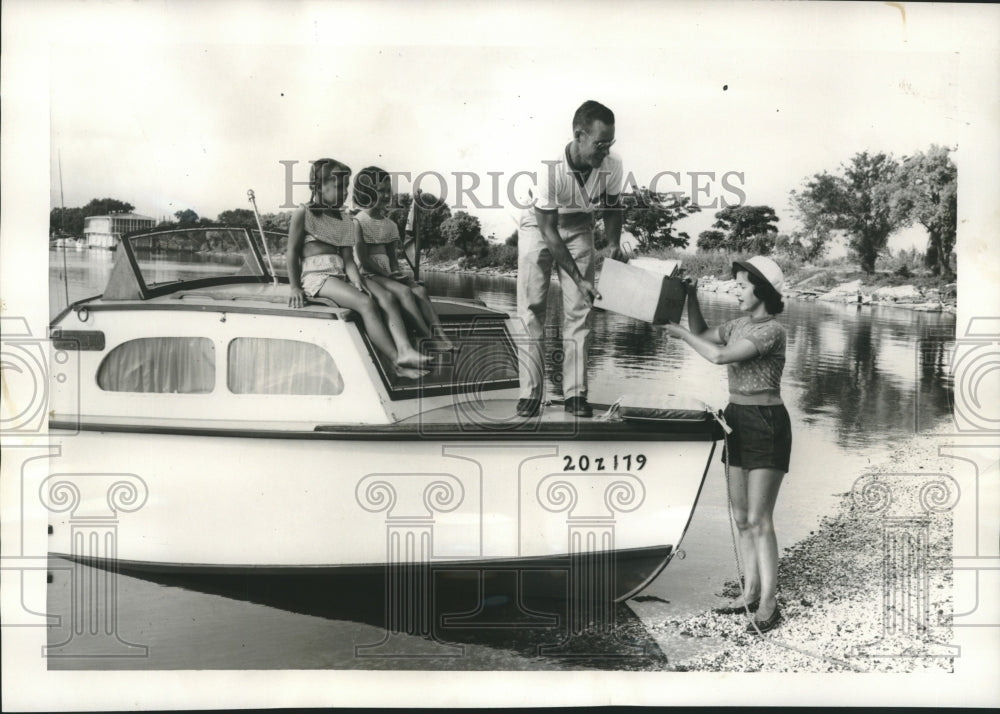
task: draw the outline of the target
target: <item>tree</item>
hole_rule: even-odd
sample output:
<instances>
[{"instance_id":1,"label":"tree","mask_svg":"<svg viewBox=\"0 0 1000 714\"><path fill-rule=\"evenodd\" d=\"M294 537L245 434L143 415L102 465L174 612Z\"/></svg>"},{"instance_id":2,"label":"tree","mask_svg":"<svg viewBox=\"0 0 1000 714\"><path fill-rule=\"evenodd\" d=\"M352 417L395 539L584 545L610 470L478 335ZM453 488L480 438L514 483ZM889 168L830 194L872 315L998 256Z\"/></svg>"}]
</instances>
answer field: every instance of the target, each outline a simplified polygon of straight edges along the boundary
<instances>
[{"instance_id":1,"label":"tree","mask_svg":"<svg viewBox=\"0 0 1000 714\"><path fill-rule=\"evenodd\" d=\"M929 150L903 160L897 176L897 184L893 199L893 217L903 225L921 224L928 234L928 244L924 260L934 275L940 275L950 280L954 278L950 258L955 242L957 227L957 168L950 157L948 148L932 145Z\"/></svg>"},{"instance_id":2,"label":"tree","mask_svg":"<svg viewBox=\"0 0 1000 714\"><path fill-rule=\"evenodd\" d=\"M898 164L891 156L884 153L871 154L863 152L854 156L848 165L842 167L844 175L817 174L807 183L802 193L804 201L800 204L812 212L810 219L813 226L827 226L831 230L843 230L848 238L848 244L859 260L861 269L870 274L874 272L876 259L886 248L889 236L901 225L901 218L893 215L892 204L897 185Z\"/></svg>"},{"instance_id":3,"label":"tree","mask_svg":"<svg viewBox=\"0 0 1000 714\"><path fill-rule=\"evenodd\" d=\"M690 237L686 232L674 233L674 224L679 220L700 211L700 207L692 203L690 197L676 194L655 193L643 187L621 195L621 201L624 212L623 227L645 241L651 247L687 247Z\"/></svg>"},{"instance_id":4,"label":"tree","mask_svg":"<svg viewBox=\"0 0 1000 714\"><path fill-rule=\"evenodd\" d=\"M245 228L256 229L257 225L255 215L251 209L239 208L222 211L217 217L216 222L223 225L243 227Z\"/></svg>"},{"instance_id":5,"label":"tree","mask_svg":"<svg viewBox=\"0 0 1000 714\"><path fill-rule=\"evenodd\" d=\"M824 196L829 196L838 190L836 178L828 174L815 175L813 180L806 185L808 190L802 194L793 190L789 193L793 211L801 225L801 229L792 234L791 241L799 246L804 258L809 261L819 260L826 252L835 232L835 217L823 211Z\"/></svg>"},{"instance_id":6,"label":"tree","mask_svg":"<svg viewBox=\"0 0 1000 714\"><path fill-rule=\"evenodd\" d=\"M81 208L53 208L50 212L50 235L59 232L64 232L71 235L77 236L81 236L83 232L84 222L84 216Z\"/></svg>"},{"instance_id":7,"label":"tree","mask_svg":"<svg viewBox=\"0 0 1000 714\"><path fill-rule=\"evenodd\" d=\"M459 211L454 215L448 218L441 224L441 232L448 244L458 247L467 257L480 253L484 247L488 250L488 245L481 232L481 225L479 219L463 211Z\"/></svg>"},{"instance_id":8,"label":"tree","mask_svg":"<svg viewBox=\"0 0 1000 714\"><path fill-rule=\"evenodd\" d=\"M266 213L261 216L262 225L265 230L283 232L287 233L290 223L292 213L287 211L279 213Z\"/></svg>"},{"instance_id":9,"label":"tree","mask_svg":"<svg viewBox=\"0 0 1000 714\"><path fill-rule=\"evenodd\" d=\"M96 199L96 197L82 208L83 217L108 215L112 213L131 213L135 208L132 204L115 199L109 198Z\"/></svg>"},{"instance_id":10,"label":"tree","mask_svg":"<svg viewBox=\"0 0 1000 714\"><path fill-rule=\"evenodd\" d=\"M504 242L506 246L511 246L516 247L518 244L518 233L516 229L511 235L506 238Z\"/></svg>"},{"instance_id":11,"label":"tree","mask_svg":"<svg viewBox=\"0 0 1000 714\"><path fill-rule=\"evenodd\" d=\"M724 247L733 252L751 252L765 255L771 252L774 244L774 236L779 232L775 224L779 221L773 208L766 206L739 205L727 207L715 213L716 221L712 227L725 232Z\"/></svg>"},{"instance_id":12,"label":"tree","mask_svg":"<svg viewBox=\"0 0 1000 714\"><path fill-rule=\"evenodd\" d=\"M197 213L191 209L184 209L175 212L174 216L177 220L178 224L183 226L196 224L199 218Z\"/></svg>"},{"instance_id":13,"label":"tree","mask_svg":"<svg viewBox=\"0 0 1000 714\"><path fill-rule=\"evenodd\" d=\"M699 250L709 252L719 250L724 250L726 247L726 234L719 230L712 229L710 230L702 231L699 235L696 245Z\"/></svg>"}]
</instances>

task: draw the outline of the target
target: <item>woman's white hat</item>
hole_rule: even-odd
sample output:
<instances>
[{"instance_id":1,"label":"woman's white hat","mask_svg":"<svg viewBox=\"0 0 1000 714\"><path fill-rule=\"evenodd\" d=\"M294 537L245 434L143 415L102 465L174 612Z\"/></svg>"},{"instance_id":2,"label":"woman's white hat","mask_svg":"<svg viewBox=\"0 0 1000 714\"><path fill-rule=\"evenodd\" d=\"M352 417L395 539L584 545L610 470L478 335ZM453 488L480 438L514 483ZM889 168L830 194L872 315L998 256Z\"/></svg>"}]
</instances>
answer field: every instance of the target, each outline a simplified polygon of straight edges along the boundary
<instances>
[{"instance_id":1,"label":"woman's white hat","mask_svg":"<svg viewBox=\"0 0 1000 714\"><path fill-rule=\"evenodd\" d=\"M783 272L776 262L769 258L762 256L755 256L747 260L741 261L735 261L733 264L734 271L743 270L755 275L769 283L774 290L781 296L784 283Z\"/></svg>"}]
</instances>

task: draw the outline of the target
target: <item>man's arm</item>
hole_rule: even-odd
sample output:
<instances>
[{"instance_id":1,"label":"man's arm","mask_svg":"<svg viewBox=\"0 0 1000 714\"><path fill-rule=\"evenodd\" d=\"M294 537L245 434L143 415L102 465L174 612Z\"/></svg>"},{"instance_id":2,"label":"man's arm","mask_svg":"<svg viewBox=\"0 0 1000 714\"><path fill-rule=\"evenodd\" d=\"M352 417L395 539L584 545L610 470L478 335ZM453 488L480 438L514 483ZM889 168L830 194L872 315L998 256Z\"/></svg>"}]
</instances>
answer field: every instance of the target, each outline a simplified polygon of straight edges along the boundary
<instances>
[{"instance_id":1,"label":"man's arm","mask_svg":"<svg viewBox=\"0 0 1000 714\"><path fill-rule=\"evenodd\" d=\"M544 241L558 266L571 277L585 298L589 306L598 295L593 285L580 271L575 261L559 234L558 229L558 212L542 210L535 208L535 213L538 226Z\"/></svg>"},{"instance_id":2,"label":"man's arm","mask_svg":"<svg viewBox=\"0 0 1000 714\"><path fill-rule=\"evenodd\" d=\"M629 232L623 232L624 208L620 202L620 195L607 196L606 206L603 212L605 234L614 251L613 255L622 257L627 261L634 257L642 242Z\"/></svg>"},{"instance_id":3,"label":"man's arm","mask_svg":"<svg viewBox=\"0 0 1000 714\"><path fill-rule=\"evenodd\" d=\"M619 202L621 196L609 196L607 199L607 206L603 212L605 235L610 245L617 250L621 248L621 237L623 222L623 212Z\"/></svg>"}]
</instances>

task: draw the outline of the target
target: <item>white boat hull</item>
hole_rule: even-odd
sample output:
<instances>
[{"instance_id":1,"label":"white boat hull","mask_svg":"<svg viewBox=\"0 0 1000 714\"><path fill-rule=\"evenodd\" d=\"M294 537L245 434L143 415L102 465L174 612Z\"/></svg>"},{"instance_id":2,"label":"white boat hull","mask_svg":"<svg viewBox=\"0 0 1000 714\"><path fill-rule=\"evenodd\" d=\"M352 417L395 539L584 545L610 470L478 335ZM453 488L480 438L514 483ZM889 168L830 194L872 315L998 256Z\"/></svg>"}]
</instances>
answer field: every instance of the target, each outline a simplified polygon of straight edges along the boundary
<instances>
[{"instance_id":1,"label":"white boat hull","mask_svg":"<svg viewBox=\"0 0 1000 714\"><path fill-rule=\"evenodd\" d=\"M84 431L62 439L61 452L40 494L52 512L49 552L76 557L104 557L123 562L184 569L283 568L332 568L410 562L476 562L658 547L677 548L690 519L714 445L714 441L517 441L413 439L402 441L332 438L251 438Z\"/></svg>"}]
</instances>

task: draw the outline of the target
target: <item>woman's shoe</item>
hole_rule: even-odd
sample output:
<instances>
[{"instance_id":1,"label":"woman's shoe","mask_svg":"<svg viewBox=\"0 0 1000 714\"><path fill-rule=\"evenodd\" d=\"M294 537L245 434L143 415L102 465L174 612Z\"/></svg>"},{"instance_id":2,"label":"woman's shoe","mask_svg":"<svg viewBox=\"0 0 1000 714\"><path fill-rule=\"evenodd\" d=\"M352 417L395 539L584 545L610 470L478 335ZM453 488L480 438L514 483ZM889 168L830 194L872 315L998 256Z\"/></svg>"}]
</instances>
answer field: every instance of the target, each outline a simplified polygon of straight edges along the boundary
<instances>
[{"instance_id":1,"label":"woman's shoe","mask_svg":"<svg viewBox=\"0 0 1000 714\"><path fill-rule=\"evenodd\" d=\"M760 600L757 598L745 607L742 605L724 607L713 609L713 613L723 615L742 614L748 610L751 612L756 612L759 606Z\"/></svg>"},{"instance_id":2,"label":"woman's shoe","mask_svg":"<svg viewBox=\"0 0 1000 714\"><path fill-rule=\"evenodd\" d=\"M754 619L752 623L747 626L747 632L753 634L760 633L762 634L771 630L778 626L782 618L779 609L775 605L775 609L771 616L765 620L760 620Z\"/></svg>"}]
</instances>

